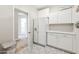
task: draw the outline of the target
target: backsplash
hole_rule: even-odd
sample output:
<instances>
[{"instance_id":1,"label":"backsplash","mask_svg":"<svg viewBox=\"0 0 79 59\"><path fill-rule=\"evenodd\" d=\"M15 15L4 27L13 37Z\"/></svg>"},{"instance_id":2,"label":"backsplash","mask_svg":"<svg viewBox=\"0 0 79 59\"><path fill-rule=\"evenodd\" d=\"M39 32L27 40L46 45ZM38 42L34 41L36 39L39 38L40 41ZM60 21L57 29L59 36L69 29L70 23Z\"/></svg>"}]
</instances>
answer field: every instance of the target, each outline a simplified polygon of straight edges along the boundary
<instances>
[{"instance_id":1,"label":"backsplash","mask_svg":"<svg viewBox=\"0 0 79 59\"><path fill-rule=\"evenodd\" d=\"M73 32L73 24L50 24L49 26L49 30L54 31L58 31L69 32Z\"/></svg>"}]
</instances>

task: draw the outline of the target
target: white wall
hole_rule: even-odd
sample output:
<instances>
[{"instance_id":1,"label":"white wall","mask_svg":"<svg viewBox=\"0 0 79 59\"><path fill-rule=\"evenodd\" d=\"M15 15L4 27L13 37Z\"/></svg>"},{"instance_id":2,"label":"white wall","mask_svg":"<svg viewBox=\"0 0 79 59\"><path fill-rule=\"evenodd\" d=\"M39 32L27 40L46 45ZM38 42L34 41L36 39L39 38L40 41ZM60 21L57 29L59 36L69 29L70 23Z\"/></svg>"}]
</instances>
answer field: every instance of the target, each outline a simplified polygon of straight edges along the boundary
<instances>
[{"instance_id":1,"label":"white wall","mask_svg":"<svg viewBox=\"0 0 79 59\"><path fill-rule=\"evenodd\" d=\"M55 13L53 12L57 13L56 12L61 10L64 9L72 7L72 5L55 5L51 7L50 8L50 13Z\"/></svg>"},{"instance_id":2,"label":"white wall","mask_svg":"<svg viewBox=\"0 0 79 59\"><path fill-rule=\"evenodd\" d=\"M49 15L49 8L44 8L46 9L39 10L38 13L38 17L48 17Z\"/></svg>"},{"instance_id":3,"label":"white wall","mask_svg":"<svg viewBox=\"0 0 79 59\"><path fill-rule=\"evenodd\" d=\"M29 26L28 31L29 32L32 30L30 28L32 27L30 27L32 23L32 20L36 18L37 16L37 10L31 6L25 5L19 5L21 6L17 5L13 7L16 8L25 12L28 13L29 18L28 23L29 21L28 28Z\"/></svg>"},{"instance_id":4,"label":"white wall","mask_svg":"<svg viewBox=\"0 0 79 59\"><path fill-rule=\"evenodd\" d=\"M32 47L33 37L33 19L36 19L37 17L37 10L31 6L25 5L19 5L21 6L17 5L13 7L23 11L28 13L28 32L31 32L30 34L28 33L28 42L30 46L31 47Z\"/></svg>"},{"instance_id":5,"label":"white wall","mask_svg":"<svg viewBox=\"0 0 79 59\"><path fill-rule=\"evenodd\" d=\"M1 5L0 8L0 43L5 42L11 40L13 40L13 7L9 5L8 7L7 5L5 6Z\"/></svg>"},{"instance_id":6,"label":"white wall","mask_svg":"<svg viewBox=\"0 0 79 59\"><path fill-rule=\"evenodd\" d=\"M28 41L30 46L32 46L33 34L33 19L36 19L37 17L37 10L31 6L22 6L24 5L20 6L16 5L17 6L9 6L5 5L7 6L0 6L0 43L5 42L11 40L9 41L13 40L13 8L15 8L19 9L28 13L28 32L30 32L32 33L28 34L29 38L28 36L29 41ZM14 24L15 24L15 23L14 22ZM30 43L31 43L31 44L30 45Z\"/></svg>"}]
</instances>

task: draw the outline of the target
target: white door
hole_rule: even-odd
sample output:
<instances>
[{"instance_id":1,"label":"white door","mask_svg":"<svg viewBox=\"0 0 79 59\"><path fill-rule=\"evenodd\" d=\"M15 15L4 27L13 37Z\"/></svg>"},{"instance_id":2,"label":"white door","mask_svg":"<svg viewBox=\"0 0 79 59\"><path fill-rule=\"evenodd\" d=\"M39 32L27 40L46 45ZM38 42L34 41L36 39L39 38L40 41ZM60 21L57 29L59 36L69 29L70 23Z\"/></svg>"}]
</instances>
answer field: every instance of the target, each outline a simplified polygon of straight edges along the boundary
<instances>
[{"instance_id":1,"label":"white door","mask_svg":"<svg viewBox=\"0 0 79 59\"><path fill-rule=\"evenodd\" d=\"M39 40L38 38L38 43L44 45L46 45L46 33L48 26L48 18L46 17L44 18L39 18L39 28L38 32L39 31L38 36Z\"/></svg>"}]
</instances>

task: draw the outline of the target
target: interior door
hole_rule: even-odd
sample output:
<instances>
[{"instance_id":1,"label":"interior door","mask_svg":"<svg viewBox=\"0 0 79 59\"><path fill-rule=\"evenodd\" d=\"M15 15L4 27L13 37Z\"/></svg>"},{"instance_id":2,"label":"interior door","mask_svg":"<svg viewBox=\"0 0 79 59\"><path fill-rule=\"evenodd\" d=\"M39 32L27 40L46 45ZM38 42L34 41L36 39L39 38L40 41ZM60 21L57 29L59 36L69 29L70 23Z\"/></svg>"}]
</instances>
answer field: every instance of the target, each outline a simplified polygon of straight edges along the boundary
<instances>
[{"instance_id":1,"label":"interior door","mask_svg":"<svg viewBox=\"0 0 79 59\"><path fill-rule=\"evenodd\" d=\"M38 37L38 43L44 45L46 45L46 33L48 26L48 18L46 17L44 18L39 18L39 28L38 32L39 30Z\"/></svg>"}]
</instances>

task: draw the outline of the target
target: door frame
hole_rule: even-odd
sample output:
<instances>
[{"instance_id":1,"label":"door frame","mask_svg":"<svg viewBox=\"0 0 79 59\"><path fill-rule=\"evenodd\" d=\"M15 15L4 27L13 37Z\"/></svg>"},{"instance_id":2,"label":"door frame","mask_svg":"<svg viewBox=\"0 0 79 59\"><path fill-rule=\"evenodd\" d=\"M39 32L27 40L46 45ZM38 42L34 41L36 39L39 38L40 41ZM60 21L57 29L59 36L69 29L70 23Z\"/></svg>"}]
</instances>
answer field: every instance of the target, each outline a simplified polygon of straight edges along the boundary
<instances>
[{"instance_id":1,"label":"door frame","mask_svg":"<svg viewBox=\"0 0 79 59\"><path fill-rule=\"evenodd\" d=\"M27 41L28 39L28 17L29 19L28 15L29 17L28 12L26 12L22 10L15 8L14 9L14 40L18 40L18 15L16 15L20 12L25 14L26 16L27 14ZM17 33L16 34L16 32L17 32Z\"/></svg>"}]
</instances>

